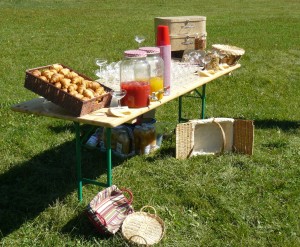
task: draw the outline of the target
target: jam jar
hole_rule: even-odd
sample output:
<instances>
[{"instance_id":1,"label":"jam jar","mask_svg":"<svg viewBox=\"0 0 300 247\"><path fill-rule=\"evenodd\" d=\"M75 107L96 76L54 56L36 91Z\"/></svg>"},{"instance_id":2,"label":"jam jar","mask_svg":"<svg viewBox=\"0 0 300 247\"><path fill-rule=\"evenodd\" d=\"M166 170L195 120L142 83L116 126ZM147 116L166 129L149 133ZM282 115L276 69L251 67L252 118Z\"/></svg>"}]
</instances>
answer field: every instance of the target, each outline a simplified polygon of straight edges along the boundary
<instances>
[{"instance_id":1,"label":"jam jar","mask_svg":"<svg viewBox=\"0 0 300 247\"><path fill-rule=\"evenodd\" d=\"M163 98L164 92L164 84L163 80L164 70L164 64L163 60L160 55L160 51L159 47L141 47L140 50L147 52L147 56L146 60L149 62L150 66L150 78L151 96L151 100L153 101L160 100Z\"/></svg>"},{"instance_id":2,"label":"jam jar","mask_svg":"<svg viewBox=\"0 0 300 247\"><path fill-rule=\"evenodd\" d=\"M150 63L146 60L147 54L145 51L137 50L128 50L124 52L124 57L120 65L120 88L126 90L126 95L121 101L122 105L128 106L130 108L138 108L147 107L150 103Z\"/></svg>"}]
</instances>

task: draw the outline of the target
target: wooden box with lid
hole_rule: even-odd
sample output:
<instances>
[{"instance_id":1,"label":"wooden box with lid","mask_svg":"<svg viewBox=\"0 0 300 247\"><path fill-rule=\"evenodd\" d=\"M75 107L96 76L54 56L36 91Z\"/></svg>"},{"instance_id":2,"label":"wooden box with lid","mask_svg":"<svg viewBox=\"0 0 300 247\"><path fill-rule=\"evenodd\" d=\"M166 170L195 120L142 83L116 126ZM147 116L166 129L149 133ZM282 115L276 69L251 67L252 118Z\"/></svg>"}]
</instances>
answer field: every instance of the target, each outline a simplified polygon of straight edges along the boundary
<instances>
[{"instance_id":1,"label":"wooden box with lid","mask_svg":"<svg viewBox=\"0 0 300 247\"><path fill-rule=\"evenodd\" d=\"M171 51L182 51L188 49L193 49L196 35L207 35L206 28L206 16L178 16L176 17L155 17L154 21L155 29L155 35L156 33L158 25L164 25L169 27L169 32L171 44Z\"/></svg>"}]
</instances>

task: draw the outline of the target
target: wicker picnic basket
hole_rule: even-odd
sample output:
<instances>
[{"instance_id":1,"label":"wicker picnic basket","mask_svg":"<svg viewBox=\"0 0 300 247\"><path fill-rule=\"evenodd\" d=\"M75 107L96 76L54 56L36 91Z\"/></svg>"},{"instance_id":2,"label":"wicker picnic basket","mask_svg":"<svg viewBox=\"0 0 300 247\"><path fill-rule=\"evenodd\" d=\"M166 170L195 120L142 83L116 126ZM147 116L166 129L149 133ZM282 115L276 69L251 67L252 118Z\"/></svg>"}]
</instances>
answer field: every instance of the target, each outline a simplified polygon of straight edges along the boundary
<instances>
[{"instance_id":1,"label":"wicker picnic basket","mask_svg":"<svg viewBox=\"0 0 300 247\"><path fill-rule=\"evenodd\" d=\"M224 56L220 61L220 63L226 63L231 66L236 64L238 62L242 55L244 55L245 51L244 49L234 46L218 44L213 44L215 45L212 45L213 50L215 50L223 54Z\"/></svg>"},{"instance_id":2,"label":"wicker picnic basket","mask_svg":"<svg viewBox=\"0 0 300 247\"><path fill-rule=\"evenodd\" d=\"M122 234L125 239L130 243L135 244L149 246L153 245L159 242L163 237L165 233L165 226L163 220L157 216L155 208L147 205L141 208L140 212L135 212L127 216L122 225ZM145 208L149 208L153 210L155 214L151 214L143 211Z\"/></svg>"},{"instance_id":3,"label":"wicker picnic basket","mask_svg":"<svg viewBox=\"0 0 300 247\"><path fill-rule=\"evenodd\" d=\"M254 136L254 125L252 120L244 120L229 118L209 118L211 119L192 120L186 123L178 124L176 128L176 158L183 159L193 156L199 155L220 154L224 152L234 152L251 155L253 154Z\"/></svg>"},{"instance_id":4,"label":"wicker picnic basket","mask_svg":"<svg viewBox=\"0 0 300 247\"><path fill-rule=\"evenodd\" d=\"M123 222L127 216L134 212L133 207L131 206L133 198L132 192L128 189L124 188L120 189L115 185L111 186L99 192L88 205L86 212L89 219L101 234L115 234L120 228ZM129 198L125 197L123 192L127 192L129 194Z\"/></svg>"}]
</instances>

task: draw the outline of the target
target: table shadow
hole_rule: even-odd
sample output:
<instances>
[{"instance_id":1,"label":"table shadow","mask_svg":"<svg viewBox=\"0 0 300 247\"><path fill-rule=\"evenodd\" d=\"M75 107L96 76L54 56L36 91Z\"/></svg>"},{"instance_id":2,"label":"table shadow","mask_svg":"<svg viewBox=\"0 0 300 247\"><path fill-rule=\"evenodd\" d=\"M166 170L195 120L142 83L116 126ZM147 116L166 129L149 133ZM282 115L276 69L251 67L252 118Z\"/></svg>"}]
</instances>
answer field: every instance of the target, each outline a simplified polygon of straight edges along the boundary
<instances>
[{"instance_id":1,"label":"table shadow","mask_svg":"<svg viewBox=\"0 0 300 247\"><path fill-rule=\"evenodd\" d=\"M71 140L37 155L25 162L17 164L13 164L12 168L0 175L0 240L19 228L23 224L35 218L42 212L57 200L62 200L71 193L77 192L76 177L76 170L75 166L76 162L75 144L75 140ZM96 179L103 174L106 174L106 157L105 153L96 152L99 150L93 150L83 154L85 158L82 159L82 172L83 176L92 179ZM122 163L122 160L115 160L114 167Z\"/></svg>"},{"instance_id":2,"label":"table shadow","mask_svg":"<svg viewBox=\"0 0 300 247\"><path fill-rule=\"evenodd\" d=\"M277 128L282 130L283 131L292 131L297 129L300 128L300 120L298 121L283 120L265 119L257 119L259 120L254 120L254 124L256 128L263 129L268 129Z\"/></svg>"}]
</instances>

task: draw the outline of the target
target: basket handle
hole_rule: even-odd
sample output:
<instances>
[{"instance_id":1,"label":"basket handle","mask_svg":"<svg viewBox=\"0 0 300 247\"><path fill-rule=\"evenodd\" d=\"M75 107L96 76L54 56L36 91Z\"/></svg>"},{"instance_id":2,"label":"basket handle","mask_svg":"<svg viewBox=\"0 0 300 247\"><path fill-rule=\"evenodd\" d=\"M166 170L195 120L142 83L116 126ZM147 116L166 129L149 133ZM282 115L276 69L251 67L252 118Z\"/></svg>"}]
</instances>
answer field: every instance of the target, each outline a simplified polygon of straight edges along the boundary
<instances>
[{"instance_id":1,"label":"basket handle","mask_svg":"<svg viewBox=\"0 0 300 247\"><path fill-rule=\"evenodd\" d=\"M133 235L129 237L129 241L132 241L136 243L136 241L130 240L134 237L138 237L144 240L147 247L148 246L149 246L146 239L143 237L139 235Z\"/></svg>"},{"instance_id":2,"label":"basket handle","mask_svg":"<svg viewBox=\"0 0 300 247\"><path fill-rule=\"evenodd\" d=\"M157 213L156 212L155 208L149 205L147 205L143 206L140 210L140 212L144 212L145 207L146 208L151 208L154 212L155 217Z\"/></svg>"},{"instance_id":3,"label":"basket handle","mask_svg":"<svg viewBox=\"0 0 300 247\"><path fill-rule=\"evenodd\" d=\"M101 214L97 213L96 214L97 219L98 218L100 222L103 226L107 226L106 220L105 219ZM93 220L92 217L91 219Z\"/></svg>"},{"instance_id":4,"label":"basket handle","mask_svg":"<svg viewBox=\"0 0 300 247\"><path fill-rule=\"evenodd\" d=\"M224 130L221 125L221 124L214 120L216 119L213 119L212 121L212 122L216 124L217 124L217 125L220 129L221 130L222 138L223 141L220 153L222 154L224 152L226 143L226 138Z\"/></svg>"},{"instance_id":5,"label":"basket handle","mask_svg":"<svg viewBox=\"0 0 300 247\"><path fill-rule=\"evenodd\" d=\"M121 188L119 189L123 192L127 192L129 194L129 198L127 198L128 202L128 204L130 204L131 205L133 201L133 195L132 191L126 188Z\"/></svg>"}]
</instances>

